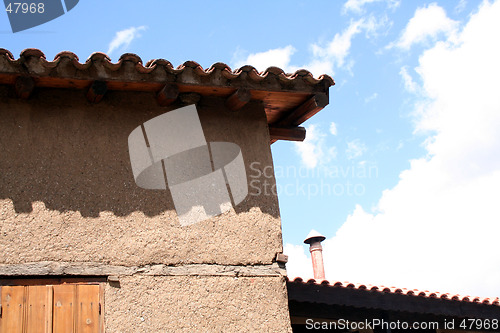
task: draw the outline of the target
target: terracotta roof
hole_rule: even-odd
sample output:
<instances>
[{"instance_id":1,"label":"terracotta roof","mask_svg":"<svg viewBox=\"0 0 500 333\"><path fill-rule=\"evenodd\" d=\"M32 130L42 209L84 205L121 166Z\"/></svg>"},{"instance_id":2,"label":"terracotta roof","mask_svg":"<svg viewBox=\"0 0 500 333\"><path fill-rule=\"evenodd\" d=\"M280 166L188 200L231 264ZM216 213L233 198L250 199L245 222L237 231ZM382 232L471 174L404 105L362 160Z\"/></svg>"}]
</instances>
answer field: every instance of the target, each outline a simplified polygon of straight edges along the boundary
<instances>
[{"instance_id":1,"label":"terracotta roof","mask_svg":"<svg viewBox=\"0 0 500 333\"><path fill-rule=\"evenodd\" d=\"M56 55L53 61L47 61L44 53L38 49L26 49L21 52L20 57L16 60L10 51L4 49L0 49L0 56L4 57L13 64L19 64L26 63L28 59L33 58L40 59L42 67L36 68L30 68L38 74L43 74L53 69L66 59L68 59L74 67L80 70L87 70L98 62L102 62L102 66L110 70L115 71L119 70L127 62L131 62L134 66L136 72L142 74L148 74L162 67L166 72L177 75L189 68L193 69L194 73L199 76L208 76L220 70L222 76L229 80L233 80L245 75L250 81L260 82L270 76L276 77L280 81L284 83L300 84L301 81L313 86L325 80L329 86L334 85L334 81L329 75L322 75L318 78L314 78L312 74L307 70L303 69L298 70L294 73L286 73L281 69L277 67L269 67L263 72L259 72L252 66L247 65L232 71L227 64L219 62L205 69L195 61L187 61L175 68L168 60L162 59L157 59L149 60L144 67L142 59L138 55L130 53L126 53L122 55L117 63L112 63L110 57L104 53L98 52L93 53L84 63L80 63L77 55L68 51L62 51ZM294 89L293 85L287 88Z\"/></svg>"},{"instance_id":2,"label":"terracotta roof","mask_svg":"<svg viewBox=\"0 0 500 333\"><path fill-rule=\"evenodd\" d=\"M500 309L499 298L484 298L400 288L312 279L305 281L301 278L287 278L287 290L290 313L292 320L300 324L299 318L314 318L337 319L346 318L350 320L364 320L372 318L388 318L392 321L400 320L412 322L417 321L433 321L445 323L455 319L464 319L468 318L481 319L500 319Z\"/></svg>"},{"instance_id":3,"label":"terracotta roof","mask_svg":"<svg viewBox=\"0 0 500 333\"><path fill-rule=\"evenodd\" d=\"M174 86L178 93L195 93L201 96L216 96L228 98L238 92L248 93L250 99L263 101L269 125L274 128L295 128L327 105L329 100L328 93L329 87L335 84L333 79L326 74L316 78L307 70L302 69L292 73L285 73L281 68L271 67L260 73L253 66L245 66L233 70L226 64L218 62L205 69L197 62L187 61L175 68L169 61L162 59L149 60L144 66L142 59L137 55L129 53L123 54L117 63L112 63L110 57L103 53L94 53L82 64L77 55L67 51L58 53L52 61L48 61L43 52L37 49L27 49L22 51L19 58L15 59L11 52L5 49L0 49L0 84L15 85L18 78L28 76L35 87L48 87L82 89L90 89L94 82L105 83L105 90L117 90L150 91L158 94L167 85ZM279 130L275 132L277 137L287 139L285 131ZM294 140L301 139L300 131L288 138Z\"/></svg>"},{"instance_id":4,"label":"terracotta roof","mask_svg":"<svg viewBox=\"0 0 500 333\"><path fill-rule=\"evenodd\" d=\"M500 297L491 298L483 297L466 296L455 294L425 291L414 289L398 288L394 287L378 286L366 284L358 284L347 282L334 281L309 279L305 282L301 277L291 278L287 277L287 281L293 283L309 285L317 285L348 289L353 289L370 291L374 291L382 293L388 293L412 296L417 296L425 298L449 300L472 303L475 303L487 305L500 306Z\"/></svg>"}]
</instances>

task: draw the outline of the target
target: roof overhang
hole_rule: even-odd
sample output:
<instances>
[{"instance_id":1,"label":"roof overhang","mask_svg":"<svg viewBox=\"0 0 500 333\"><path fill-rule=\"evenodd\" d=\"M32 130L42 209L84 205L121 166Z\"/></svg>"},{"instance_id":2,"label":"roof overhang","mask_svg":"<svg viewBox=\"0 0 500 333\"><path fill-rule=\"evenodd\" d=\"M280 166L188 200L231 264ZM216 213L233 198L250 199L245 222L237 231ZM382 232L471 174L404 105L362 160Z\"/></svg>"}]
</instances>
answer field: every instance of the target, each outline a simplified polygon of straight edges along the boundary
<instances>
[{"instance_id":1,"label":"roof overhang","mask_svg":"<svg viewBox=\"0 0 500 333\"><path fill-rule=\"evenodd\" d=\"M93 53L85 63L80 63L77 56L71 52L62 52L56 55L53 61L47 61L45 55L39 49L25 49L17 60L8 50L0 49L0 84L13 85L19 98L28 98L35 87L44 87L86 90L86 95L90 102L99 102L106 92L115 90L153 92L160 106L167 106L180 99L195 100L205 96L216 96L226 99L226 106L235 112L251 100L261 101L265 109L272 143L278 140L304 141L305 137L305 129L298 126L329 104L328 88L336 83L327 74L315 79L308 70L299 70L292 74L286 74L281 68L271 67L260 73L252 66L244 66L233 71L225 63L215 63L209 69L204 69L195 61L187 61L175 69L169 61L162 59L151 60L144 66L140 57L134 54L123 54L117 63L112 63L110 58L104 53Z\"/></svg>"}]
</instances>

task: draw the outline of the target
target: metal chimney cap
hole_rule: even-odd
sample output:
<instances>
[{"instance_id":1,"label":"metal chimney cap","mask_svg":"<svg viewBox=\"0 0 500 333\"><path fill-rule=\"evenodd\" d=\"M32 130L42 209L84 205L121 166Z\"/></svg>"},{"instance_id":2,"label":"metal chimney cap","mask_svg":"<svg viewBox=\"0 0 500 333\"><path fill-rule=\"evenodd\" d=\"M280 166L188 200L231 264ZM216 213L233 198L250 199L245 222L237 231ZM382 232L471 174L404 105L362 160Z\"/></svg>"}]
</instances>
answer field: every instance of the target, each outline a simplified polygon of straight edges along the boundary
<instances>
[{"instance_id":1,"label":"metal chimney cap","mask_svg":"<svg viewBox=\"0 0 500 333\"><path fill-rule=\"evenodd\" d=\"M314 242L321 242L325 240L327 238L316 231L317 230L312 229L305 240L304 241L305 244L310 244Z\"/></svg>"}]
</instances>

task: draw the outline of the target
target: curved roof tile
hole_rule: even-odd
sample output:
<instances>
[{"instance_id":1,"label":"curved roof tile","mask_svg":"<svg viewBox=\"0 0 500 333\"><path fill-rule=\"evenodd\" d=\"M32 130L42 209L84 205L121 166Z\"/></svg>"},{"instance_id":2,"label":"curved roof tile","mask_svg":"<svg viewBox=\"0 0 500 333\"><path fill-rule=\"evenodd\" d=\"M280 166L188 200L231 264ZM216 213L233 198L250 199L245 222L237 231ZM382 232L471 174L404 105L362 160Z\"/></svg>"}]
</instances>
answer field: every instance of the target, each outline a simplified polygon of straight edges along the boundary
<instances>
[{"instance_id":1,"label":"curved roof tile","mask_svg":"<svg viewBox=\"0 0 500 333\"><path fill-rule=\"evenodd\" d=\"M404 288L400 288L380 286L375 286L363 284L355 284L347 282L334 281L309 279L306 284L315 285L322 285L332 287L353 289L398 294L419 297L433 298L454 301L478 303L486 305L496 306L500 306L500 298L498 297L493 299L487 297L483 298L479 297L474 297L459 295L451 295L448 293L431 292L427 291L422 291L415 289L411 290ZM287 277L287 281L295 283L304 283L302 278L300 277L291 278Z\"/></svg>"},{"instance_id":2,"label":"curved roof tile","mask_svg":"<svg viewBox=\"0 0 500 333\"><path fill-rule=\"evenodd\" d=\"M41 63L44 68L51 69L56 68L62 59L67 59L71 60L75 67L80 70L87 69L96 63L99 63L106 68L112 71L117 71L121 69L125 63L132 62L138 74L147 74L161 68L168 73L175 74L179 74L185 71L189 68L197 75L201 77L209 75L219 70L226 79L231 80L244 78L257 82L261 81L271 76L284 84L297 83L301 82L301 86L305 83L309 85L315 85L321 82L326 82L327 87L335 84L334 80L328 75L322 75L316 78L308 71L304 69L300 69L293 73L285 73L282 68L274 67L269 67L264 72L259 72L252 66L248 65L232 70L227 64L219 62L205 69L201 65L194 61L187 61L175 68L169 61L162 59L155 59L148 61L144 66L142 60L138 55L131 53L126 53L121 55L117 63L113 63L108 55L104 53L98 52L93 53L84 63L80 63L77 55L68 51L63 51L57 54L53 61L47 61L45 55L40 49L29 48L22 51L19 58L16 61L11 52L5 49L0 49L0 57L3 56L11 63L16 64L23 63L32 58L43 60ZM37 72L43 71L43 69L38 68Z\"/></svg>"}]
</instances>

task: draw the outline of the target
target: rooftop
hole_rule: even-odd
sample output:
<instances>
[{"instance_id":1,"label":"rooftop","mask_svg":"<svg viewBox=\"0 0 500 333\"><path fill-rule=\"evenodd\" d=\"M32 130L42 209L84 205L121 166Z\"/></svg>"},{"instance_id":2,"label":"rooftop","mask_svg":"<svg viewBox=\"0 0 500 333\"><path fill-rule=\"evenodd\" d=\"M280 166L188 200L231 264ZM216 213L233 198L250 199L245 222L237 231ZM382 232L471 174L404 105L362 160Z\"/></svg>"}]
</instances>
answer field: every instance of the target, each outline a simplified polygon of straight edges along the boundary
<instances>
[{"instance_id":1,"label":"rooftop","mask_svg":"<svg viewBox=\"0 0 500 333\"><path fill-rule=\"evenodd\" d=\"M420 290L362 284L357 284L346 282L310 279L306 281L299 277L287 279L287 284L289 296L289 300L299 303L313 303L325 306L345 306L357 308L374 309L388 311L402 311L406 312L447 316L477 318L498 318L500 314L500 298L486 298L466 296L454 294L425 291Z\"/></svg>"},{"instance_id":2,"label":"rooftop","mask_svg":"<svg viewBox=\"0 0 500 333\"><path fill-rule=\"evenodd\" d=\"M19 98L28 98L34 88L40 87L74 89L82 89L87 91L87 99L92 102L99 102L107 91L118 90L152 92L161 106L167 106L177 102L187 94L195 94L200 97L215 96L226 98L226 105L233 110L239 109L250 100L262 101L270 128L271 144L277 140L287 140L302 141L305 137L305 129L298 126L325 107L329 102L328 88L336 83L328 74L315 78L309 71L301 69L293 73L285 73L281 68L271 67L260 73L253 66L245 66L233 70L226 64L218 62L205 69L195 61L187 61L175 68L169 61L162 59L149 60L145 65L139 56L129 53L123 54L117 63L112 63L110 57L103 53L94 53L84 63L80 63L77 55L71 52L65 51L56 55L53 61L48 61L43 52L37 49L25 49L16 60L11 52L5 49L0 49L0 84L13 85Z\"/></svg>"}]
</instances>

